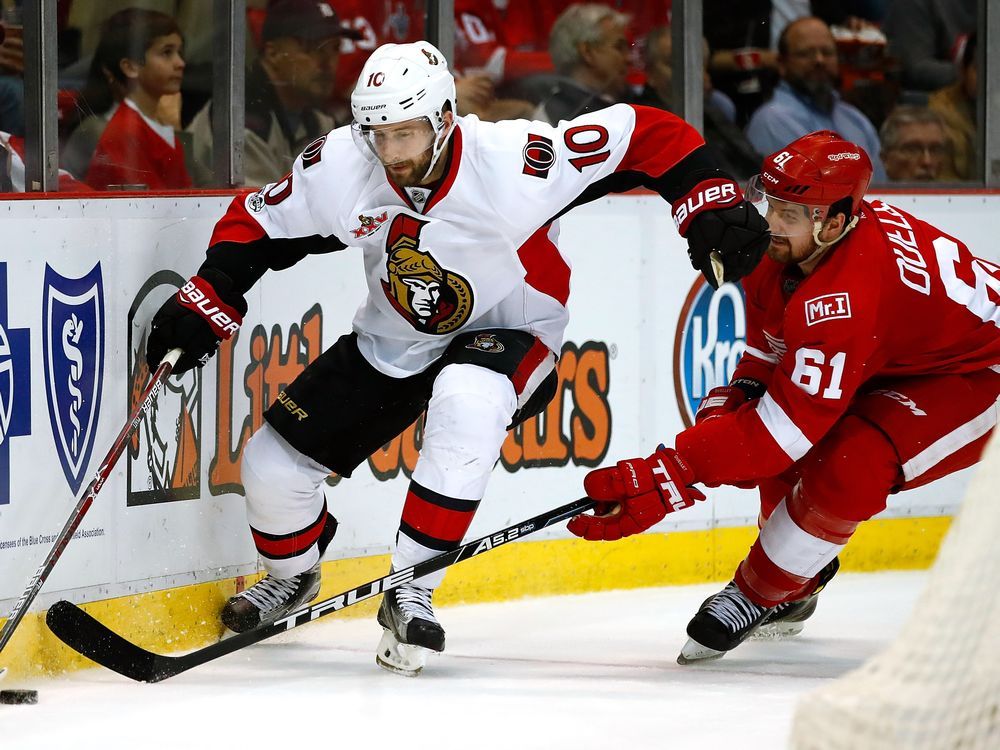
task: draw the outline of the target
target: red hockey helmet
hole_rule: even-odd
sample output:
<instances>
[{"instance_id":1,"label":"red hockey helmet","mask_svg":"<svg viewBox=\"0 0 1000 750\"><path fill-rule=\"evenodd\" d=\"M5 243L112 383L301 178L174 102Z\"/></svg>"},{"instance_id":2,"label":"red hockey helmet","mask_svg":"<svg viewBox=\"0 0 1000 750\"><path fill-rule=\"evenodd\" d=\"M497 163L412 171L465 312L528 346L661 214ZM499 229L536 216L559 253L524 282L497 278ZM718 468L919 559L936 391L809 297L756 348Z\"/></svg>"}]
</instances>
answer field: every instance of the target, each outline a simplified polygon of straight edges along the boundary
<instances>
[{"instance_id":1,"label":"red hockey helmet","mask_svg":"<svg viewBox=\"0 0 1000 750\"><path fill-rule=\"evenodd\" d=\"M855 226L860 216L863 198L872 178L873 170L869 157L862 148L842 138L832 130L811 132L764 159L761 173L752 177L747 186L744 197L767 219L772 237L787 237L811 235L820 248L834 244ZM834 241L824 242L819 239L821 229L831 207L848 198L851 205L842 207L849 216L843 231Z\"/></svg>"},{"instance_id":2,"label":"red hockey helmet","mask_svg":"<svg viewBox=\"0 0 1000 750\"><path fill-rule=\"evenodd\" d=\"M752 178L750 188L772 198L813 207L829 207L845 198L851 198L850 215L859 215L864 195L868 188L873 174L873 168L869 157L861 147L842 138L832 130L822 130L805 135L764 159L760 174Z\"/></svg>"}]
</instances>

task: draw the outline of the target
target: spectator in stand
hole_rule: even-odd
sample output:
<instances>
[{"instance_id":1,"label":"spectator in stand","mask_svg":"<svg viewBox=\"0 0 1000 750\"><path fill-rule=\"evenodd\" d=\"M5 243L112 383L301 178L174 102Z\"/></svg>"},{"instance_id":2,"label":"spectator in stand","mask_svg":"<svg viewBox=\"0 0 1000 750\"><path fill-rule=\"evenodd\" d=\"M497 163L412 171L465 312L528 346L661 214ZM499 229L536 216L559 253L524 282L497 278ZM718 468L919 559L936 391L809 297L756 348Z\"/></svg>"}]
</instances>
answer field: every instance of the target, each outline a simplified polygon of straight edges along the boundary
<instances>
[{"instance_id":1,"label":"spectator in stand","mask_svg":"<svg viewBox=\"0 0 1000 750\"><path fill-rule=\"evenodd\" d=\"M977 138L976 109L978 79L976 61L977 34L972 32L962 50L958 61L959 75L955 82L931 94L928 106L943 117L951 151L953 172L957 180L973 180L979 172L975 163Z\"/></svg>"},{"instance_id":2,"label":"spectator in stand","mask_svg":"<svg viewBox=\"0 0 1000 750\"><path fill-rule=\"evenodd\" d=\"M25 192L26 179L24 157L24 138L0 131L0 193L21 193ZM58 174L58 192L87 192L91 190L88 186L77 180L67 170L59 169Z\"/></svg>"},{"instance_id":3,"label":"spectator in stand","mask_svg":"<svg viewBox=\"0 0 1000 750\"><path fill-rule=\"evenodd\" d=\"M881 155L888 179L903 182L945 181L955 179L950 169L949 160L950 149L943 119L939 114L926 108L905 105L896 108L883 123L880 133L882 146Z\"/></svg>"},{"instance_id":4,"label":"spectator in stand","mask_svg":"<svg viewBox=\"0 0 1000 750\"><path fill-rule=\"evenodd\" d=\"M626 34L629 17L600 4L572 4L560 15L553 26L550 37L550 54L559 77L536 111L535 117L553 124L627 100L627 79L630 47Z\"/></svg>"},{"instance_id":5,"label":"spectator in stand","mask_svg":"<svg viewBox=\"0 0 1000 750\"><path fill-rule=\"evenodd\" d=\"M127 52L109 71L113 80L125 91L125 97L109 121L97 144L85 181L95 189L102 190L114 186L132 186L156 190L190 188L191 180L185 165L184 152L176 131L179 122L167 122L157 117L162 98L179 94L185 65L182 55L183 38L176 22L172 17L157 11L129 8L114 14L105 23L102 33L121 35Z\"/></svg>"},{"instance_id":6,"label":"spectator in stand","mask_svg":"<svg viewBox=\"0 0 1000 750\"><path fill-rule=\"evenodd\" d=\"M106 25L91 59L86 82L76 98L72 116L73 122L63 123L68 135L60 149L60 161L62 166L73 175L86 175L97 145L108 123L127 93L124 76L115 74L121 60L128 57L135 43L131 36L131 26L121 23ZM161 97L155 120L169 123L177 130L180 126L180 92Z\"/></svg>"},{"instance_id":7,"label":"spectator in stand","mask_svg":"<svg viewBox=\"0 0 1000 750\"><path fill-rule=\"evenodd\" d=\"M713 89L706 69L704 76L705 95L703 136L708 145L716 151L723 169L736 179L742 181L757 173L762 159L733 121L734 107L725 95ZM672 41L670 27L654 27L645 39L644 48L646 84L636 103L661 108L672 112L672 63L671 59Z\"/></svg>"},{"instance_id":8,"label":"spectator in stand","mask_svg":"<svg viewBox=\"0 0 1000 750\"><path fill-rule=\"evenodd\" d=\"M23 75L24 69L23 46L23 27L5 19L0 25L0 130L21 135L24 135L24 92Z\"/></svg>"},{"instance_id":9,"label":"spectator in stand","mask_svg":"<svg viewBox=\"0 0 1000 750\"><path fill-rule=\"evenodd\" d=\"M322 110L332 95L342 38L356 40L362 37L357 31L342 25L330 3L309 0L272 0L262 30L262 48L258 59L247 74L243 186L258 186L278 181L290 170L294 158L310 143L336 127L335 119ZM197 185L211 185L212 146L211 101L193 119L187 130L192 134Z\"/></svg>"},{"instance_id":10,"label":"spectator in stand","mask_svg":"<svg viewBox=\"0 0 1000 750\"><path fill-rule=\"evenodd\" d=\"M864 148L873 164L875 182L884 181L886 176L879 156L880 146L877 132L871 122L858 109L842 100L836 88L839 70L836 45L829 27L819 18L807 17L795 21L786 28L779 39L778 57L781 80L775 90L772 99L755 112L746 128L746 136L760 153L772 153L801 136L819 130L831 130Z\"/></svg>"},{"instance_id":11,"label":"spectator in stand","mask_svg":"<svg viewBox=\"0 0 1000 750\"><path fill-rule=\"evenodd\" d=\"M737 123L743 126L755 110L766 100L777 79L777 56L770 46L771 0L745 0L735 3L730 0L703 0L703 33L710 47L709 71L715 86L732 99L737 106Z\"/></svg>"},{"instance_id":12,"label":"spectator in stand","mask_svg":"<svg viewBox=\"0 0 1000 750\"><path fill-rule=\"evenodd\" d=\"M885 0L771 0L772 9L771 19L772 48L776 47L780 31L793 21L806 16L819 17L832 27L839 26L855 31L868 27L878 28L885 16Z\"/></svg>"},{"instance_id":13,"label":"spectator in stand","mask_svg":"<svg viewBox=\"0 0 1000 750\"><path fill-rule=\"evenodd\" d=\"M891 55L899 59L902 66L902 84L904 88L927 93L955 82L956 74L954 63L955 53L964 38L976 29L978 0L891 0L882 29L889 41Z\"/></svg>"}]
</instances>

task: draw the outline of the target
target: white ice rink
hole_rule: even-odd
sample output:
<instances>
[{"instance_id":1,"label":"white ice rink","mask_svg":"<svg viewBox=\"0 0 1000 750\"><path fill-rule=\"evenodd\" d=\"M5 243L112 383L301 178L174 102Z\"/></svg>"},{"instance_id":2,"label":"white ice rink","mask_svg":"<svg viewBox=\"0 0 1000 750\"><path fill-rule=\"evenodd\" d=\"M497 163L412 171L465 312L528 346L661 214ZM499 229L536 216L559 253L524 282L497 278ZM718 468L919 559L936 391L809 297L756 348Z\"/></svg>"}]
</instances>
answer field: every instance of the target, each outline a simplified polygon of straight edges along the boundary
<instances>
[{"instance_id":1,"label":"white ice rink","mask_svg":"<svg viewBox=\"0 0 1000 750\"><path fill-rule=\"evenodd\" d=\"M750 641L720 661L682 668L675 663L686 623L704 597L722 587L710 585L604 593L442 609L438 613L448 633L447 653L431 659L423 675L413 680L381 671L373 661L381 630L373 620L324 619L156 685L137 684L99 668L28 685L8 679L2 687L36 687L41 701L35 706L0 706L1 750L97 749L104 750L266 750L273 748L432 750L495 748L506 750L648 748L714 750L785 747L794 706L801 695L860 664L896 636L925 581L925 573L840 574L822 597L819 609L801 636L781 641Z\"/></svg>"}]
</instances>

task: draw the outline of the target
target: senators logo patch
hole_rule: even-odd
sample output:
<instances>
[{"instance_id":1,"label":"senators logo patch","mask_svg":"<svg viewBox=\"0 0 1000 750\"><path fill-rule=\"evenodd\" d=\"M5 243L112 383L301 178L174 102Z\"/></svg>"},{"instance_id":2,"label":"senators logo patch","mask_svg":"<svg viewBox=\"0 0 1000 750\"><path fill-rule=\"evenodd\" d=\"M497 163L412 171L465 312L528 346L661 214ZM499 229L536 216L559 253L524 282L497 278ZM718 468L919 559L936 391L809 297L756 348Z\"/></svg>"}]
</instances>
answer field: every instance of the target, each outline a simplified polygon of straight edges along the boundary
<instances>
[{"instance_id":1,"label":"senators logo patch","mask_svg":"<svg viewBox=\"0 0 1000 750\"><path fill-rule=\"evenodd\" d=\"M474 340L465 346L467 348L477 350L489 353L502 353L505 349L504 345L498 340L494 334L487 333L477 334Z\"/></svg>"},{"instance_id":2,"label":"senators logo patch","mask_svg":"<svg viewBox=\"0 0 1000 750\"><path fill-rule=\"evenodd\" d=\"M529 134L522 152L524 163L522 174L539 177L546 180L549 172L555 161L555 153L551 139L537 134Z\"/></svg>"},{"instance_id":3,"label":"senators logo patch","mask_svg":"<svg viewBox=\"0 0 1000 750\"><path fill-rule=\"evenodd\" d=\"M387 239L387 279L381 282L387 298L397 312L410 322L416 330L429 334L444 335L457 330L468 320L474 305L472 288L466 279L442 267L430 253L419 250L419 235L426 221L404 214L398 214L390 226Z\"/></svg>"},{"instance_id":4,"label":"senators logo patch","mask_svg":"<svg viewBox=\"0 0 1000 750\"><path fill-rule=\"evenodd\" d=\"M358 216L360 226L350 230L355 238L360 238L365 237L376 232L387 219L388 213L383 211L380 215L374 216L367 216L363 214Z\"/></svg>"}]
</instances>

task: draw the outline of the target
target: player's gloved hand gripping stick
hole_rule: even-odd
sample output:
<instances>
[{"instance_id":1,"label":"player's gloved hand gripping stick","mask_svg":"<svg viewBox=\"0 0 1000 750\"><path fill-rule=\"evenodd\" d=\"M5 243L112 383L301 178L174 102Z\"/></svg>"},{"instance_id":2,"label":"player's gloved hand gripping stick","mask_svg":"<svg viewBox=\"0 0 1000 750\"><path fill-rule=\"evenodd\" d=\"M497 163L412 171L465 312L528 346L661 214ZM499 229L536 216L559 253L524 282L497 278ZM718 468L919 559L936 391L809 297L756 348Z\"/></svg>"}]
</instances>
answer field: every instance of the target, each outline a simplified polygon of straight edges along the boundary
<instances>
[{"instance_id":1,"label":"player's gloved hand gripping stick","mask_svg":"<svg viewBox=\"0 0 1000 750\"><path fill-rule=\"evenodd\" d=\"M750 273L757 265L770 243L770 234L767 222L754 206L745 200L739 185L729 178L713 176L698 182L684 195L673 203L673 216L678 232L688 241L688 253L693 267L701 272L712 287L717 288L723 283L737 280Z\"/></svg>"},{"instance_id":2,"label":"player's gloved hand gripping stick","mask_svg":"<svg viewBox=\"0 0 1000 750\"><path fill-rule=\"evenodd\" d=\"M162 384L171 373L183 353L181 349L176 348L164 353L150 380L110 450L100 465L94 477L80 498L44 560L15 604L0 633L0 653L10 640L14 632L79 526L144 416L149 410L161 388ZM0 676L7 670L0 667Z\"/></svg>"},{"instance_id":3,"label":"player's gloved hand gripping stick","mask_svg":"<svg viewBox=\"0 0 1000 750\"><path fill-rule=\"evenodd\" d=\"M616 466L592 470L585 478L584 485L588 496L597 502L593 514L581 514L571 519L567 526L568 530L575 535L591 541L614 541L648 530L668 514L694 506L696 502L707 499L703 493L691 485L694 479L692 470L676 451L661 445L650 457L619 461Z\"/></svg>"}]
</instances>

